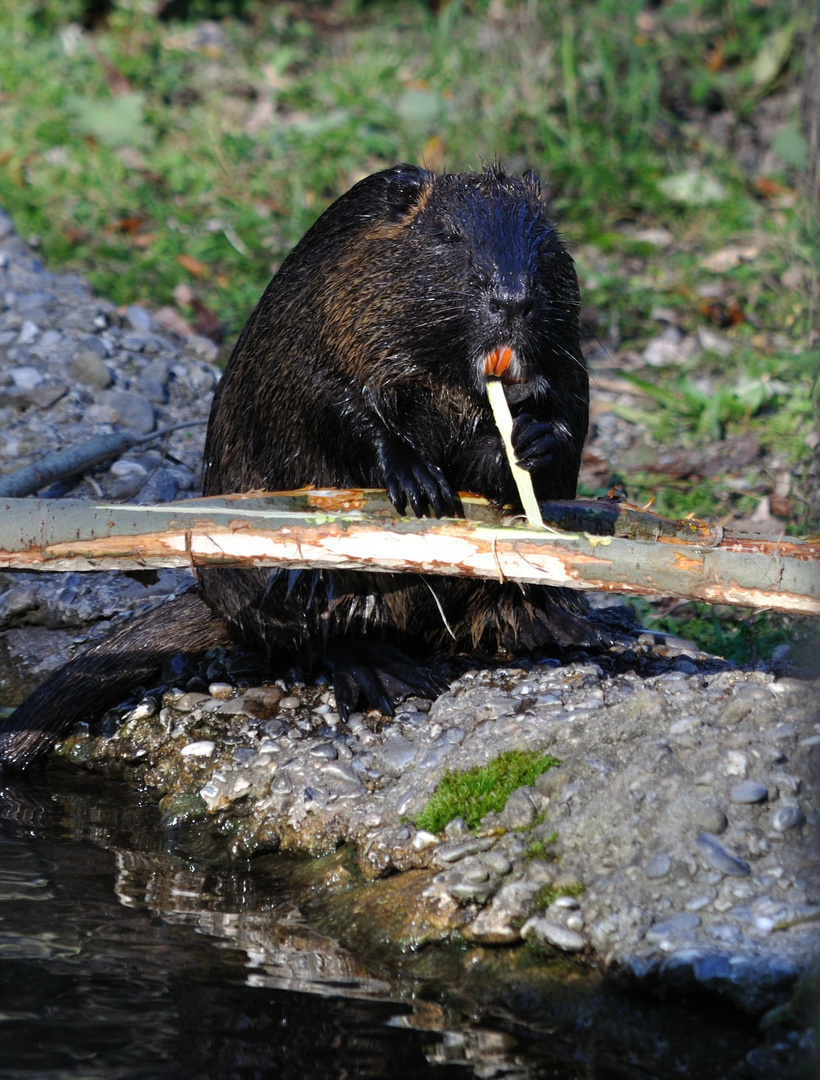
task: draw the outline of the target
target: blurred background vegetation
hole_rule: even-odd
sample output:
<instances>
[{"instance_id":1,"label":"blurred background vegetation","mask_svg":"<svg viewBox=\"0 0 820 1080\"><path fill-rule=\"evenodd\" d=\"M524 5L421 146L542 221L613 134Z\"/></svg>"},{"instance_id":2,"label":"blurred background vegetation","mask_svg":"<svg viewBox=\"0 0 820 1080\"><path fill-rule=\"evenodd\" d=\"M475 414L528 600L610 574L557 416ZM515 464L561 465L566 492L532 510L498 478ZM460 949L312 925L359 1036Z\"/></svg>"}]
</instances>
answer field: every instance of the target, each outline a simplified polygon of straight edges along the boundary
<instances>
[{"instance_id":1,"label":"blurred background vegetation","mask_svg":"<svg viewBox=\"0 0 820 1080\"><path fill-rule=\"evenodd\" d=\"M809 43L818 4L767 0L325 0L321 2L242 0L12 0L0 12L0 205L50 268L73 267L118 303L172 304L194 328L230 344L280 260L326 205L362 176L402 159L456 172L498 159L515 171L533 167L540 174L580 273L595 406L581 492L596 495L620 481L632 500L671 514L693 513L743 525L756 520L805 534L820 523L820 477L817 464L820 355L817 201L808 181L812 156L803 90L816 53ZM702 643L732 652L727 638L785 643L784 623L688 607Z\"/></svg>"}]
</instances>

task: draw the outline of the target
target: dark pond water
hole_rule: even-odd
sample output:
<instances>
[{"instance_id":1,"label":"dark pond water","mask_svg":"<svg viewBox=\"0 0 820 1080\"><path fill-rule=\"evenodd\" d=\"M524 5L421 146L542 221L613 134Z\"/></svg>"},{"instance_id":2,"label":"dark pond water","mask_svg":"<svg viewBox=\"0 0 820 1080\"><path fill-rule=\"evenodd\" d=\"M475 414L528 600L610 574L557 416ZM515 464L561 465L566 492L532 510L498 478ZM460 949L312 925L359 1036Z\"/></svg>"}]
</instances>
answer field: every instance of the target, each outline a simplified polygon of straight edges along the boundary
<instances>
[{"instance_id":1,"label":"dark pond water","mask_svg":"<svg viewBox=\"0 0 820 1080\"><path fill-rule=\"evenodd\" d=\"M389 967L357 958L304 918L286 885L288 862L282 857L240 864L227 860L217 843L202 832L170 833L162 828L154 809L120 784L56 768L22 783L0 784L0 1077L31 1080L179 1077L212 1080L253 1077L318 1078L386 1077L455 1078L719 1077L755 1043L754 1029L740 1018L712 1013L696 1015L658 1003L617 999L580 979L543 998L524 985L501 1002L479 987L466 993L454 974L437 979L415 961ZM464 953L453 952L451 972L465 971Z\"/></svg>"}]
</instances>

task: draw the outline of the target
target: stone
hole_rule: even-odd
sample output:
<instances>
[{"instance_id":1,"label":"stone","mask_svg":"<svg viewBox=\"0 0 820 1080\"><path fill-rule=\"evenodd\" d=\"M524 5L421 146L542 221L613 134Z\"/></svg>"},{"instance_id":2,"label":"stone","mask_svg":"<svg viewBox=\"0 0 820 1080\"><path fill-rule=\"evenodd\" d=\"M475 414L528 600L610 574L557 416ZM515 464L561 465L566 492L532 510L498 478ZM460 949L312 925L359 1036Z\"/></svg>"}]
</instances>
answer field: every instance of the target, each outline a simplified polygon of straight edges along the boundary
<instances>
[{"instance_id":1,"label":"stone","mask_svg":"<svg viewBox=\"0 0 820 1080\"><path fill-rule=\"evenodd\" d=\"M337 750L329 743L319 743L310 747L308 752L311 757L324 761L331 761L338 758Z\"/></svg>"},{"instance_id":2,"label":"stone","mask_svg":"<svg viewBox=\"0 0 820 1080\"><path fill-rule=\"evenodd\" d=\"M402 775L415 759L419 752L419 747L414 743L397 734L389 736L380 748L374 751L375 766L385 775L398 778Z\"/></svg>"},{"instance_id":3,"label":"stone","mask_svg":"<svg viewBox=\"0 0 820 1080\"><path fill-rule=\"evenodd\" d=\"M773 814L771 820L772 827L779 833L784 833L803 824L806 819L804 814L798 805L785 805L778 808Z\"/></svg>"},{"instance_id":4,"label":"stone","mask_svg":"<svg viewBox=\"0 0 820 1080\"><path fill-rule=\"evenodd\" d=\"M679 912L669 918L654 924L648 929L645 936L648 943L660 945L674 938L679 938L686 935L701 925L701 918L693 912Z\"/></svg>"},{"instance_id":5,"label":"stone","mask_svg":"<svg viewBox=\"0 0 820 1080\"><path fill-rule=\"evenodd\" d=\"M663 853L655 856L646 863L644 867L644 872L647 878L654 879L659 879L667 876L671 868L671 860L669 856Z\"/></svg>"},{"instance_id":6,"label":"stone","mask_svg":"<svg viewBox=\"0 0 820 1080\"><path fill-rule=\"evenodd\" d=\"M495 838L490 837L482 838L477 837L451 844L442 844L435 850L434 863L438 865L449 865L469 856L474 855L487 850L495 844Z\"/></svg>"},{"instance_id":7,"label":"stone","mask_svg":"<svg viewBox=\"0 0 820 1080\"><path fill-rule=\"evenodd\" d=\"M85 386L95 389L102 390L110 386L112 379L110 370L97 353L87 348L81 348L68 363L68 372L71 378Z\"/></svg>"},{"instance_id":8,"label":"stone","mask_svg":"<svg viewBox=\"0 0 820 1080\"><path fill-rule=\"evenodd\" d=\"M700 808L696 816L696 823L700 830L706 833L710 833L719 835L724 832L728 824L728 820L725 814L719 807L708 804Z\"/></svg>"},{"instance_id":9,"label":"stone","mask_svg":"<svg viewBox=\"0 0 820 1080\"><path fill-rule=\"evenodd\" d=\"M180 754L185 757L208 757L212 755L215 749L215 742L208 740L203 740L190 743L181 748Z\"/></svg>"},{"instance_id":10,"label":"stone","mask_svg":"<svg viewBox=\"0 0 820 1080\"><path fill-rule=\"evenodd\" d=\"M750 871L749 865L742 858L730 854L717 839L715 836L702 832L697 835L696 844L698 849L709 864L723 874L736 877L741 877L749 875Z\"/></svg>"},{"instance_id":11,"label":"stone","mask_svg":"<svg viewBox=\"0 0 820 1080\"><path fill-rule=\"evenodd\" d=\"M138 333L145 334L150 333L153 328L153 323L150 312L144 308L138 305L129 305L126 309L125 314L125 318L133 330Z\"/></svg>"},{"instance_id":12,"label":"stone","mask_svg":"<svg viewBox=\"0 0 820 1080\"><path fill-rule=\"evenodd\" d=\"M747 780L731 788L730 793L730 798L732 802L740 804L753 804L765 801L768 797L768 789L763 785L751 780Z\"/></svg>"},{"instance_id":13,"label":"stone","mask_svg":"<svg viewBox=\"0 0 820 1080\"><path fill-rule=\"evenodd\" d=\"M96 394L98 404L113 411L116 415L115 423L138 434L150 434L156 428L156 418L153 405L142 395L130 391L102 390Z\"/></svg>"},{"instance_id":14,"label":"stone","mask_svg":"<svg viewBox=\"0 0 820 1080\"><path fill-rule=\"evenodd\" d=\"M583 934L541 917L536 917L528 920L521 928L521 936L528 940L532 938L543 944L548 944L566 952L577 952L585 949L588 943L586 938Z\"/></svg>"},{"instance_id":15,"label":"stone","mask_svg":"<svg viewBox=\"0 0 820 1080\"><path fill-rule=\"evenodd\" d=\"M202 704L211 700L210 696L206 694L195 692L188 692L180 696L174 703L173 707L180 712L190 712L198 705Z\"/></svg>"},{"instance_id":16,"label":"stone","mask_svg":"<svg viewBox=\"0 0 820 1080\"><path fill-rule=\"evenodd\" d=\"M208 686L208 693L214 698L221 700L226 700L230 698L234 690L233 684L221 682L211 682Z\"/></svg>"},{"instance_id":17,"label":"stone","mask_svg":"<svg viewBox=\"0 0 820 1080\"><path fill-rule=\"evenodd\" d=\"M8 369L7 374L10 376L14 386L19 390L24 391L31 391L41 386L45 380L42 372L37 368L30 366L21 366Z\"/></svg>"},{"instance_id":18,"label":"stone","mask_svg":"<svg viewBox=\"0 0 820 1080\"><path fill-rule=\"evenodd\" d=\"M540 808L535 805L536 800L540 801L539 797L533 788L521 787L512 792L499 816L500 822L504 827L511 829L525 828L533 824L539 812Z\"/></svg>"}]
</instances>

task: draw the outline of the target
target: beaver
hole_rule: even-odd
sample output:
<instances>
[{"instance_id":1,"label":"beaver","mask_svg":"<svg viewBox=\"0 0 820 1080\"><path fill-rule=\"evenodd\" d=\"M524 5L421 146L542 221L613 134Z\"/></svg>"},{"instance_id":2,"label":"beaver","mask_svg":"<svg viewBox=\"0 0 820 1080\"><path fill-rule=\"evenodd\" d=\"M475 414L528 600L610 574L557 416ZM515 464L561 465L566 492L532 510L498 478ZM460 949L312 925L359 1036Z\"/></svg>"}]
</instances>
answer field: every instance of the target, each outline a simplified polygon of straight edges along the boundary
<instances>
[{"instance_id":1,"label":"beaver","mask_svg":"<svg viewBox=\"0 0 820 1080\"><path fill-rule=\"evenodd\" d=\"M573 263L549 215L537 176L529 172L517 179L497 164L474 174L438 174L404 163L361 180L326 210L282 263L240 334L213 400L206 440L203 489L205 494L318 487L383 487L400 514L444 516L458 511L457 491L479 492L498 506L521 505L484 388L491 356L505 355L503 381L514 419L513 447L540 500L574 497L588 421L589 381L579 342L579 290ZM196 590L135 622L59 670L0 727L0 758L22 768L43 754L93 702L101 711L151 675L173 651L206 649L229 640L263 646L275 669L288 657L309 674L324 664L332 673L338 709L344 719L361 703L391 715L395 704L411 693L435 698L444 684L420 659L440 649L515 653L547 646L594 645L600 637L583 615L582 601L564 590L508 583L370 573L213 568L201 571Z\"/></svg>"}]
</instances>

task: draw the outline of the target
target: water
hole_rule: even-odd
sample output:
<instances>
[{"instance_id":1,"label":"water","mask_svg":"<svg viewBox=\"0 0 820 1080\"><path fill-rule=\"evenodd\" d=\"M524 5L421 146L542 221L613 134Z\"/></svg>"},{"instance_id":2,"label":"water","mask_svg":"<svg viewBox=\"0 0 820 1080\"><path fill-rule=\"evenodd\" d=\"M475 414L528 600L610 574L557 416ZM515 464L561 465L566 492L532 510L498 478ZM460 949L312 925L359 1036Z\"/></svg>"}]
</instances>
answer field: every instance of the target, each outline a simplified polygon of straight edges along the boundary
<instances>
[{"instance_id":1,"label":"water","mask_svg":"<svg viewBox=\"0 0 820 1080\"><path fill-rule=\"evenodd\" d=\"M465 979L464 970L493 962L463 950L433 950L400 963L358 958L302 914L293 884L295 864L279 856L239 864L226 858L220 844L202 830L164 831L152 805L116 782L54 768L33 779L0 787L0 1076L6 1080L75 1080L177 1077L210 1080L277 1076L302 1080L363 1077L473 1078L626 1078L720 1076L754 1044L753 1027L736 1017L691 1014L661 1004L614 996L582 972L557 984L557 992L539 998L528 984L512 984L500 1001L478 977Z\"/></svg>"}]
</instances>

